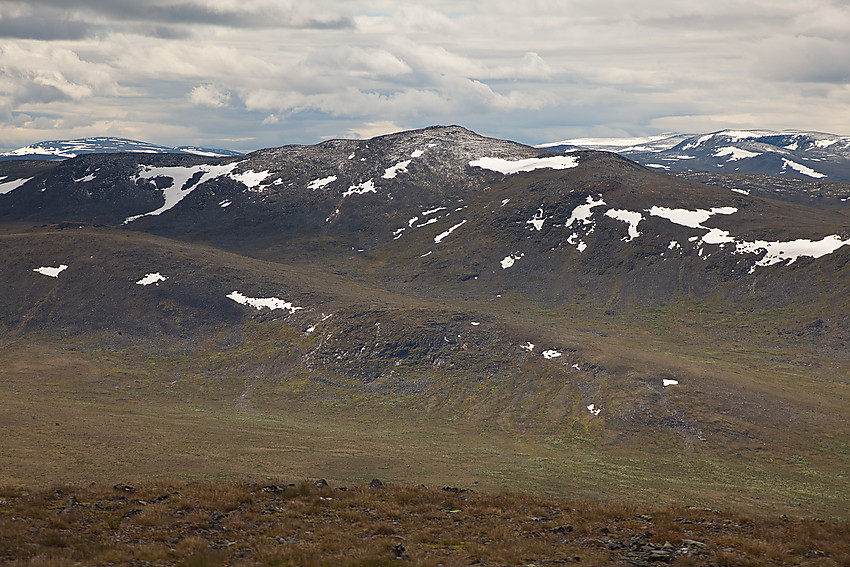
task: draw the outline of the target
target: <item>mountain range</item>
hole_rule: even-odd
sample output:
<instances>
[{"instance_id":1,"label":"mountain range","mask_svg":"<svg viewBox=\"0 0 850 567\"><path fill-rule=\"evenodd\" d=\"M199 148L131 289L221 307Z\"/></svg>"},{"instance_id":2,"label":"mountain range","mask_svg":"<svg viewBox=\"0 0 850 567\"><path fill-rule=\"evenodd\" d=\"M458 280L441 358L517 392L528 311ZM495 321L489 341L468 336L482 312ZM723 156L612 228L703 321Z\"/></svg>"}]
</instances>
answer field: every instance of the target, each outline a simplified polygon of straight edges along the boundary
<instances>
[{"instance_id":1,"label":"mountain range","mask_svg":"<svg viewBox=\"0 0 850 567\"><path fill-rule=\"evenodd\" d=\"M171 408L176 398L203 413L214 405L265 416L297 415L338 432L333 452L339 478L371 462L355 449L366 443L391 453L408 444L415 468L389 458L384 466L397 478L416 480L416 467L433 476L452 474L491 486L514 485L590 494L604 487L614 496L677 497L784 509L792 507L840 515L848 490L843 475L850 463L848 415L850 316L850 216L837 181L831 197L816 200L783 184L783 190L734 190L673 175L610 152L572 148L566 153L481 136L457 125L397 133L368 140L331 140L312 146L287 146L227 157L166 153L93 153L59 161L36 160L0 162L0 237L4 251L0 273L0 351L8 367L21 348L44 349L98 368L98 379ZM683 139L664 152L732 156L729 133L704 140ZM447 429L476 432L433 455L426 448ZM328 462L321 436L301 438L312 464ZM374 435L337 426L346 421L374 424ZM215 449L240 461L245 441ZM81 448L67 474L92 463ZM283 467L281 457L253 455L262 463ZM108 399L100 389L79 402ZM4 462L12 481L25 473ZM36 375L21 390L36 392ZM147 410L159 421L165 409ZM132 467L153 466L131 458Z\"/></svg>"},{"instance_id":2,"label":"mountain range","mask_svg":"<svg viewBox=\"0 0 850 567\"><path fill-rule=\"evenodd\" d=\"M538 147L557 153L571 152L580 149L593 149L615 152L646 167L745 193L796 200L800 202L841 205L850 199L845 183L850 182L850 137L815 132L755 130L751 131L723 130L718 132L696 135L676 134L639 138L579 139L543 144Z\"/></svg>"},{"instance_id":3,"label":"mountain range","mask_svg":"<svg viewBox=\"0 0 850 567\"><path fill-rule=\"evenodd\" d=\"M241 155L241 153L230 150L205 148L193 146L168 147L134 140L112 137L92 137L80 139L40 142L11 151L0 153L0 161L15 160L33 160L66 159L86 154L99 153L160 153L201 155L211 157L217 157Z\"/></svg>"}]
</instances>

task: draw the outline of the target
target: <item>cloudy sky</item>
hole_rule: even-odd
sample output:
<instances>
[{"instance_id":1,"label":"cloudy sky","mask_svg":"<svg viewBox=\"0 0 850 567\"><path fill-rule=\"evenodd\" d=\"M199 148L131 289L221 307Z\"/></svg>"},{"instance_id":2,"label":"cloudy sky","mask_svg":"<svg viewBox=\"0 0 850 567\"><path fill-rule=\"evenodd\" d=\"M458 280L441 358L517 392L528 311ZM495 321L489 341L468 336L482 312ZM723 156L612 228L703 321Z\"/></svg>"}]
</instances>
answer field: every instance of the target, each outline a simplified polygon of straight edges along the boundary
<instances>
[{"instance_id":1,"label":"cloudy sky","mask_svg":"<svg viewBox=\"0 0 850 567\"><path fill-rule=\"evenodd\" d=\"M483 134L534 144L574 137L642 136L666 132L705 132L728 128L806 129L850 135L850 0L465 0L408 2L399 0L0 0L0 148L15 148L38 141L91 136L119 136L168 145L192 144L246 150L292 143L315 143L331 137L363 137L436 124L460 124Z\"/></svg>"}]
</instances>

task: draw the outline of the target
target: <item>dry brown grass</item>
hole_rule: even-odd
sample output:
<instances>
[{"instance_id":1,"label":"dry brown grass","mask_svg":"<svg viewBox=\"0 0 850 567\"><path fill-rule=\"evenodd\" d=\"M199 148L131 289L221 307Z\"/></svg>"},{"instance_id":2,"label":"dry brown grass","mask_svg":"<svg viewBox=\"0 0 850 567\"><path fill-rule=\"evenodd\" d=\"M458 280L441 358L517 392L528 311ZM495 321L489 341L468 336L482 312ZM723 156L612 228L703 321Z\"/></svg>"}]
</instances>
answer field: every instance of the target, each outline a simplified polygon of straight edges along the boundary
<instances>
[{"instance_id":1,"label":"dry brown grass","mask_svg":"<svg viewBox=\"0 0 850 567\"><path fill-rule=\"evenodd\" d=\"M812 519L754 517L722 513L711 509L640 507L634 504L608 504L588 500L568 502L512 494L500 495L398 485L380 489L366 486L320 487L311 482L270 485L207 482L184 484L153 483L138 487L66 486L35 492L7 488L0 491L0 563L11 565L184 565L352 566L413 564L420 565L545 565L580 563L586 565L666 563L684 565L850 565L850 523Z\"/></svg>"}]
</instances>

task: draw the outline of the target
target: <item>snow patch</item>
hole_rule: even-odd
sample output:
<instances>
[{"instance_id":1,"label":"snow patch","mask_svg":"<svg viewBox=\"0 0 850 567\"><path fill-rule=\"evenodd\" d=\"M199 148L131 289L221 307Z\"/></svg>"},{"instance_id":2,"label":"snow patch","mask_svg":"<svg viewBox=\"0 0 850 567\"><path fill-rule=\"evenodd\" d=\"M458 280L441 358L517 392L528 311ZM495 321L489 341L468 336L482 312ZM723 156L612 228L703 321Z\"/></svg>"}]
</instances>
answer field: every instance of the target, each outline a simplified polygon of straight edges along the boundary
<instances>
[{"instance_id":1,"label":"snow patch","mask_svg":"<svg viewBox=\"0 0 850 567\"><path fill-rule=\"evenodd\" d=\"M232 201L228 200L222 200L219 204L219 205L221 208L225 208L231 205L232 203Z\"/></svg>"},{"instance_id":2,"label":"snow patch","mask_svg":"<svg viewBox=\"0 0 850 567\"><path fill-rule=\"evenodd\" d=\"M699 244L722 245L734 243L736 254L755 254L764 252L764 256L751 267L749 273L753 273L757 267L763 267L785 262L788 266L801 257L819 258L832 253L846 245L850 245L850 238L844 239L837 235L826 236L820 240L798 239L791 241L771 241L761 240L751 241L739 240L723 229L706 227L702 224L715 214L731 215L738 211L733 207L725 207L713 208L708 211L700 209L695 210L671 209L660 207L653 207L647 211L650 215L658 216L687 227L708 230L704 235L690 237L689 241ZM703 250L700 246L698 253L703 257ZM673 242L670 243L669 249L673 249Z\"/></svg>"},{"instance_id":3,"label":"snow patch","mask_svg":"<svg viewBox=\"0 0 850 567\"><path fill-rule=\"evenodd\" d=\"M602 206L606 204L603 199L595 200L592 196L588 196L585 204L577 206L572 212L565 225L566 227L570 227L574 222L579 221L586 225L594 223L591 219L592 214L592 209L595 207Z\"/></svg>"},{"instance_id":4,"label":"snow patch","mask_svg":"<svg viewBox=\"0 0 850 567\"><path fill-rule=\"evenodd\" d=\"M529 352L532 352L535 346L534 344L530 342L526 342L525 344L520 345L520 348Z\"/></svg>"},{"instance_id":5,"label":"snow patch","mask_svg":"<svg viewBox=\"0 0 850 567\"><path fill-rule=\"evenodd\" d=\"M226 296L239 304L252 306L258 310L265 308L272 310L282 309L293 313L304 308L300 307L296 307L291 303L275 297L265 298L254 298L245 296L238 291L234 291Z\"/></svg>"},{"instance_id":6,"label":"snow patch","mask_svg":"<svg viewBox=\"0 0 850 567\"><path fill-rule=\"evenodd\" d=\"M143 278L135 282L137 285L148 286L146 285L157 284L161 281L166 281L168 278L164 276L157 272L158 273L150 273L146 274Z\"/></svg>"},{"instance_id":7,"label":"snow patch","mask_svg":"<svg viewBox=\"0 0 850 567\"><path fill-rule=\"evenodd\" d=\"M342 194L343 197L348 197L355 194L376 193L376 188L373 180L368 180L368 181L355 185L350 186L348 190Z\"/></svg>"},{"instance_id":8,"label":"snow patch","mask_svg":"<svg viewBox=\"0 0 850 567\"><path fill-rule=\"evenodd\" d=\"M784 163L782 168L783 172L788 166L795 170L804 175L814 178L823 178L827 176L816 171L801 164L792 161L782 157Z\"/></svg>"},{"instance_id":9,"label":"snow patch","mask_svg":"<svg viewBox=\"0 0 850 567\"><path fill-rule=\"evenodd\" d=\"M542 230L543 225L545 221L545 215L544 210L541 206L532 218L525 223L530 224L538 231Z\"/></svg>"},{"instance_id":10,"label":"snow patch","mask_svg":"<svg viewBox=\"0 0 850 567\"><path fill-rule=\"evenodd\" d=\"M832 145L838 142L838 140L834 139L830 139L832 140L818 140L814 142L815 146L819 148L827 148Z\"/></svg>"},{"instance_id":11,"label":"snow patch","mask_svg":"<svg viewBox=\"0 0 850 567\"><path fill-rule=\"evenodd\" d=\"M434 243L439 243L445 238L458 228L467 222L467 220L462 220L461 222L453 226L446 231L437 235L434 239Z\"/></svg>"},{"instance_id":12,"label":"snow patch","mask_svg":"<svg viewBox=\"0 0 850 567\"><path fill-rule=\"evenodd\" d=\"M263 182L271 175L271 171L256 172L252 170L249 170L242 173L230 173L229 177L234 180L243 184L250 190L254 190L261 186Z\"/></svg>"},{"instance_id":13,"label":"snow patch","mask_svg":"<svg viewBox=\"0 0 850 567\"><path fill-rule=\"evenodd\" d=\"M713 228L701 238L703 243L708 244L721 245L726 243L735 242L735 238L730 235L729 232L718 228Z\"/></svg>"},{"instance_id":14,"label":"snow patch","mask_svg":"<svg viewBox=\"0 0 850 567\"><path fill-rule=\"evenodd\" d=\"M586 407L590 413L595 416L598 416L601 411L601 408L596 407L595 404L590 404Z\"/></svg>"},{"instance_id":15,"label":"snow patch","mask_svg":"<svg viewBox=\"0 0 850 567\"><path fill-rule=\"evenodd\" d=\"M652 216L664 218L676 224L692 228L709 229L701 225L713 216L718 214L729 215L736 213L737 209L733 207L725 207L713 208L709 210L699 209L694 210L680 209L674 209L663 207L654 206L645 211Z\"/></svg>"},{"instance_id":16,"label":"snow patch","mask_svg":"<svg viewBox=\"0 0 850 567\"><path fill-rule=\"evenodd\" d=\"M587 244L583 241L578 240L579 237L577 233L573 233L567 238L567 242L571 245L575 246L577 250L581 253L587 248Z\"/></svg>"},{"instance_id":17,"label":"snow patch","mask_svg":"<svg viewBox=\"0 0 850 567\"><path fill-rule=\"evenodd\" d=\"M637 229L639 223L644 219L640 212L635 212L626 210L610 209L604 215L628 224L628 237L622 239L626 242L629 242L640 235L640 233Z\"/></svg>"},{"instance_id":18,"label":"snow patch","mask_svg":"<svg viewBox=\"0 0 850 567\"><path fill-rule=\"evenodd\" d=\"M542 351L542 356L546 359L552 359L557 358L562 356L562 353L558 351L549 349L551 350Z\"/></svg>"},{"instance_id":19,"label":"snow patch","mask_svg":"<svg viewBox=\"0 0 850 567\"><path fill-rule=\"evenodd\" d=\"M336 175L332 175L327 177L316 179L308 183L307 188L313 190L324 188L338 179Z\"/></svg>"},{"instance_id":20,"label":"snow patch","mask_svg":"<svg viewBox=\"0 0 850 567\"><path fill-rule=\"evenodd\" d=\"M75 179L74 182L77 183L83 183L93 181L96 177L94 173L85 176L79 179Z\"/></svg>"},{"instance_id":21,"label":"snow patch","mask_svg":"<svg viewBox=\"0 0 850 567\"><path fill-rule=\"evenodd\" d=\"M553 157L533 158L523 159L514 161L491 157L474 160L469 162L470 166L494 171L508 175L522 172L526 172L541 168L560 169L564 169L573 168L578 166L578 159L574 156L551 156Z\"/></svg>"},{"instance_id":22,"label":"snow patch","mask_svg":"<svg viewBox=\"0 0 850 567\"><path fill-rule=\"evenodd\" d=\"M413 228L419 228L432 224L436 223L440 220L438 216L433 218L429 219L422 223L413 226Z\"/></svg>"},{"instance_id":23,"label":"snow patch","mask_svg":"<svg viewBox=\"0 0 850 567\"><path fill-rule=\"evenodd\" d=\"M20 187L32 179L33 178L26 178L24 179L19 179L11 181L0 183L0 194L4 194L9 193L14 190Z\"/></svg>"},{"instance_id":24,"label":"snow patch","mask_svg":"<svg viewBox=\"0 0 850 567\"><path fill-rule=\"evenodd\" d=\"M57 267L40 267L32 270L33 271L49 277L58 278L59 273L60 273L68 268L68 265L63 264Z\"/></svg>"},{"instance_id":25,"label":"snow patch","mask_svg":"<svg viewBox=\"0 0 850 567\"><path fill-rule=\"evenodd\" d=\"M209 180L229 174L237 167L238 162L219 166L207 164L203 164L191 167L159 167L142 165L132 181L136 181L140 179L149 180L161 177L168 177L172 178L172 184L162 190L165 203L159 208L149 212L129 217L122 224L127 224L145 216L155 216L169 210L175 206L197 187ZM200 178L195 177L200 173ZM194 182L189 184L194 177Z\"/></svg>"},{"instance_id":26,"label":"snow patch","mask_svg":"<svg viewBox=\"0 0 850 567\"><path fill-rule=\"evenodd\" d=\"M672 379L663 379L662 382L663 387L665 387L673 385L677 385L679 384L678 380Z\"/></svg>"},{"instance_id":27,"label":"snow patch","mask_svg":"<svg viewBox=\"0 0 850 567\"><path fill-rule=\"evenodd\" d=\"M813 241L806 239L799 239L787 242L758 240L753 242L738 242L736 246L736 253L756 253L764 250L765 254L751 269L749 273L753 273L756 267L767 266L787 261L786 266L794 263L798 258L803 257L819 258L832 253L846 245L850 245L850 239L843 240L837 235L829 235L818 241Z\"/></svg>"},{"instance_id":28,"label":"snow patch","mask_svg":"<svg viewBox=\"0 0 850 567\"><path fill-rule=\"evenodd\" d=\"M762 153L754 152L731 146L720 148L713 154L716 157L720 157L729 156L727 162L740 160L742 159L756 157L763 154Z\"/></svg>"},{"instance_id":29,"label":"snow patch","mask_svg":"<svg viewBox=\"0 0 850 567\"><path fill-rule=\"evenodd\" d=\"M507 269L513 266L516 261L524 256L524 253L519 253L517 254L513 254L506 257L500 261L501 266L503 269Z\"/></svg>"},{"instance_id":30,"label":"snow patch","mask_svg":"<svg viewBox=\"0 0 850 567\"><path fill-rule=\"evenodd\" d=\"M392 179L396 177L398 173L407 172L407 168L412 160L405 160L391 167L386 169L382 177L382 178L387 179Z\"/></svg>"},{"instance_id":31,"label":"snow patch","mask_svg":"<svg viewBox=\"0 0 850 567\"><path fill-rule=\"evenodd\" d=\"M446 210L446 207L441 207L436 208L424 211L421 214L424 216L430 216L430 215L443 210Z\"/></svg>"}]
</instances>

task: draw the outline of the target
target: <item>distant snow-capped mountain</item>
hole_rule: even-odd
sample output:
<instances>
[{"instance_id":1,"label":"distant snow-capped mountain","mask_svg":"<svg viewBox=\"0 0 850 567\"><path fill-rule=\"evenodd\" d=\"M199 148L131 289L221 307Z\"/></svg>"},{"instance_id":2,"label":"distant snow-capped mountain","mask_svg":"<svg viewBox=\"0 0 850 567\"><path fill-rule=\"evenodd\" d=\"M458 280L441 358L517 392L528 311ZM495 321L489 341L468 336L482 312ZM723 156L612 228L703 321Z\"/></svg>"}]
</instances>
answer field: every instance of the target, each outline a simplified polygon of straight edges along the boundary
<instances>
[{"instance_id":1,"label":"distant snow-capped mountain","mask_svg":"<svg viewBox=\"0 0 850 567\"><path fill-rule=\"evenodd\" d=\"M692 136L688 134L668 134L654 136L638 137L596 138L577 138L537 145L536 147L555 152L561 152L582 149L587 149L620 153L639 151L658 152L669 149Z\"/></svg>"},{"instance_id":2,"label":"distant snow-capped mountain","mask_svg":"<svg viewBox=\"0 0 850 567\"><path fill-rule=\"evenodd\" d=\"M242 155L241 153L229 150L204 148L191 146L168 147L134 140L111 137L92 137L90 138L39 142L22 148L0 154L0 161L19 160L68 159L84 154L103 153L171 153L200 155L210 157L221 157Z\"/></svg>"},{"instance_id":3,"label":"distant snow-capped mountain","mask_svg":"<svg viewBox=\"0 0 850 567\"><path fill-rule=\"evenodd\" d=\"M757 174L799 179L850 182L850 137L823 133L793 131L779 132L767 130L725 130L717 132L698 135L676 134L643 138L603 139L574 139L537 146L556 153L573 151L577 149L592 149L616 152L647 167L667 172L697 172Z\"/></svg>"}]
</instances>

